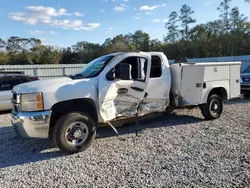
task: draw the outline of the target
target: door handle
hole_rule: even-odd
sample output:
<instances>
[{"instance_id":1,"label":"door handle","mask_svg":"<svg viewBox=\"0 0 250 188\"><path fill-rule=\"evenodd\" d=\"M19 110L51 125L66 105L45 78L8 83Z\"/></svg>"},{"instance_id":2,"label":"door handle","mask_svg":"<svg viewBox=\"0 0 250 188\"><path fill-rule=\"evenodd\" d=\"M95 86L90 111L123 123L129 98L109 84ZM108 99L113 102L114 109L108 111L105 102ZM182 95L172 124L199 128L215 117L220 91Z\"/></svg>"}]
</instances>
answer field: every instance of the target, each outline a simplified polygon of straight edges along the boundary
<instances>
[{"instance_id":1,"label":"door handle","mask_svg":"<svg viewBox=\"0 0 250 188\"><path fill-rule=\"evenodd\" d=\"M119 88L117 92L119 94L126 94L128 91L128 89L126 88Z\"/></svg>"},{"instance_id":2,"label":"door handle","mask_svg":"<svg viewBox=\"0 0 250 188\"><path fill-rule=\"evenodd\" d=\"M131 89L141 92L142 92L144 91L145 90L137 87L131 87Z\"/></svg>"}]
</instances>

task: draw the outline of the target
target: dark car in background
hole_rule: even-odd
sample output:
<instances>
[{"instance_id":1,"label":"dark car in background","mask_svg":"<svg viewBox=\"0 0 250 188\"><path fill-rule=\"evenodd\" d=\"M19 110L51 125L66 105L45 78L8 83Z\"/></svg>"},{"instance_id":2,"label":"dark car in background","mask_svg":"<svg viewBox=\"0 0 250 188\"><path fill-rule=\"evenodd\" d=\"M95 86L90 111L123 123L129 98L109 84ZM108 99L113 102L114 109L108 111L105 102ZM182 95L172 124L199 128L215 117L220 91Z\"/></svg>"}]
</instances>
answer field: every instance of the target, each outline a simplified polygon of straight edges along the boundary
<instances>
[{"instance_id":1,"label":"dark car in background","mask_svg":"<svg viewBox=\"0 0 250 188\"><path fill-rule=\"evenodd\" d=\"M241 89L244 93L245 92L247 91L250 92L250 66L244 70L241 74Z\"/></svg>"},{"instance_id":2,"label":"dark car in background","mask_svg":"<svg viewBox=\"0 0 250 188\"><path fill-rule=\"evenodd\" d=\"M24 72L16 71L0 71L0 111L5 111L12 110L13 108L13 106L11 102L11 99L13 95L11 92L13 87L19 84L20 84L33 81L38 80L38 78L34 76L26 75L25 76Z\"/></svg>"}]
</instances>

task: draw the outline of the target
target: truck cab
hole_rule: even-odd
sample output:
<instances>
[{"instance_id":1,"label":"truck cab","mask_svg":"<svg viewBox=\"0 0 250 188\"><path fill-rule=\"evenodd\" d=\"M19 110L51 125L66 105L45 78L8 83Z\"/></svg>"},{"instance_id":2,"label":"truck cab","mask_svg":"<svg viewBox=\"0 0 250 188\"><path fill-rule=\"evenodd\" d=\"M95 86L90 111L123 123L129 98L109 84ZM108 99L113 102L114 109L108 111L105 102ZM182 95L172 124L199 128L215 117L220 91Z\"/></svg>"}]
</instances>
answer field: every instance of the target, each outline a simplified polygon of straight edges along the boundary
<instances>
[{"instance_id":1,"label":"truck cab","mask_svg":"<svg viewBox=\"0 0 250 188\"><path fill-rule=\"evenodd\" d=\"M99 125L108 125L112 126L118 124L140 117L156 113L163 113L170 107L177 108L196 105L200 107L203 115L207 119L217 119L221 116L223 109L223 105L222 101L236 97L240 94L240 62L225 63L219 64L196 64L190 65L178 63L170 66L167 58L163 52L142 52L138 53L130 52L125 53L119 53L109 54L98 58L89 63L80 73L64 78L37 81L18 85L13 88L13 100L14 109L12 112L12 123L14 128L19 135L30 138L46 138L50 137L55 144L63 151L73 153L85 150L89 147L95 138L96 130Z\"/></svg>"}]
</instances>

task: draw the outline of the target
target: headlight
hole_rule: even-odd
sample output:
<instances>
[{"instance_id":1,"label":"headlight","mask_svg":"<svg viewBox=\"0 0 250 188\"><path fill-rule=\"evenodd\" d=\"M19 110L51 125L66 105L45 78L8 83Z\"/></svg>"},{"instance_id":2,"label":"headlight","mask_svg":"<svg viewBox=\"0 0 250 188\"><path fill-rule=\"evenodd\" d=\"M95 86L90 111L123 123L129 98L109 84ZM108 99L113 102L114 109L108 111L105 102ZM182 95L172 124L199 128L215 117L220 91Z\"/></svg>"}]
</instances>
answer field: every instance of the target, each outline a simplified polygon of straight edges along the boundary
<instances>
[{"instance_id":1,"label":"headlight","mask_svg":"<svg viewBox=\"0 0 250 188\"><path fill-rule=\"evenodd\" d=\"M20 99L21 103L21 111L39 111L44 109L43 106L43 98L42 93L36 93L32 94L22 94Z\"/></svg>"}]
</instances>

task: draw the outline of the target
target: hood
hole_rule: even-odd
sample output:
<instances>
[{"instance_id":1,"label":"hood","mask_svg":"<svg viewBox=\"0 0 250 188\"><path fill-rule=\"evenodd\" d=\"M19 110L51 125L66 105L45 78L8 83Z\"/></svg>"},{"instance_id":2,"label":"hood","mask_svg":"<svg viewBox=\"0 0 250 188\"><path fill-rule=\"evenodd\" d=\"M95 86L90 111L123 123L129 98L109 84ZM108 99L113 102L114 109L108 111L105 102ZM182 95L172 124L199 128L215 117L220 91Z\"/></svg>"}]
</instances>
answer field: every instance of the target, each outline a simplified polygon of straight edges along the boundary
<instances>
[{"instance_id":1,"label":"hood","mask_svg":"<svg viewBox=\"0 0 250 188\"><path fill-rule=\"evenodd\" d=\"M70 78L66 77L65 78L61 78L44 80L35 81L22 84L18 85L13 88L13 92L20 93L33 93L42 92L43 94L44 105L44 109L51 109L53 105L59 102L75 99L89 98L94 100L95 101L97 97L98 77L94 78L90 78L78 79L74 80Z\"/></svg>"},{"instance_id":2,"label":"hood","mask_svg":"<svg viewBox=\"0 0 250 188\"><path fill-rule=\"evenodd\" d=\"M34 81L21 84L14 86L13 91L19 93L25 93L40 92L47 87L51 86L52 85L59 85L73 81L71 78L67 77L63 77L61 78L52 79L40 80Z\"/></svg>"}]
</instances>

